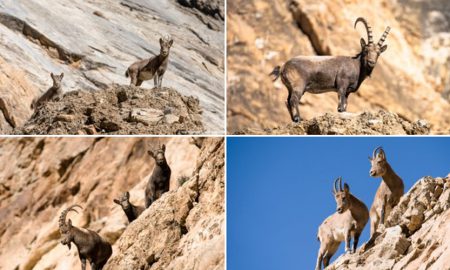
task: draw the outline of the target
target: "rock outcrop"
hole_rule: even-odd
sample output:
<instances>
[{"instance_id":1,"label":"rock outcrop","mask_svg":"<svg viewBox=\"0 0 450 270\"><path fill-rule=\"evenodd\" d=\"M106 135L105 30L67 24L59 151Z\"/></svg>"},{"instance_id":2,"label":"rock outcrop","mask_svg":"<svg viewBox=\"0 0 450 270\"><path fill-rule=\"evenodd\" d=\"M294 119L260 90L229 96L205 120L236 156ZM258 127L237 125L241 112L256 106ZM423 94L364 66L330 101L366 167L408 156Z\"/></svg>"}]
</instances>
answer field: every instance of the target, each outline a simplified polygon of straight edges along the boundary
<instances>
[{"instance_id":1,"label":"rock outcrop","mask_svg":"<svg viewBox=\"0 0 450 270\"><path fill-rule=\"evenodd\" d=\"M360 37L367 39L365 30L361 27L353 28L356 17L366 17L372 28L377 41L388 24L392 29L385 43L389 47L380 57L371 77L366 80L356 94L349 95L348 112L359 113L365 111L375 112L381 109L400 115L411 123L423 118L430 123L431 133L441 133L448 134L450 130L450 119L447 113L450 109L449 95L450 87L450 27L450 12L448 3L444 0L361 1L343 0L328 0L319 2L311 0L250 0L235 0L228 3L227 39L228 55L228 77L227 110L228 131L232 133L245 128L253 128L261 130L277 128L291 122L285 103L287 98L287 91L280 81L273 83L268 75L274 67L297 55L356 55L360 50ZM308 120L326 113L335 113L338 104L336 92L316 95L306 93L303 97L299 112L304 119Z\"/></svg>"},{"instance_id":2,"label":"rock outcrop","mask_svg":"<svg viewBox=\"0 0 450 270\"><path fill-rule=\"evenodd\" d=\"M282 127L261 129L255 128L247 128L234 132L241 135L245 134L250 135L264 134L275 135L426 135L430 133L430 126L427 121L419 120L414 123L402 118L396 114L381 110L376 113L364 112L359 114L349 113L327 113L321 116L312 118L312 119L298 123L293 123Z\"/></svg>"},{"instance_id":3,"label":"rock outcrop","mask_svg":"<svg viewBox=\"0 0 450 270\"><path fill-rule=\"evenodd\" d=\"M199 100L193 96L188 97L180 95L177 91L169 88L153 89L146 89L137 87L113 85L106 89L95 91L73 91L66 94L61 100L51 101L39 107L29 120L21 127L14 130L14 134L39 135L53 134L60 135L68 134L75 135L120 134L124 135L143 134L200 134L204 131Z\"/></svg>"},{"instance_id":4,"label":"rock outcrop","mask_svg":"<svg viewBox=\"0 0 450 270\"><path fill-rule=\"evenodd\" d=\"M81 89L91 91L103 90L112 84L129 85L129 79L124 76L127 67L136 61L159 53L159 39L161 35L170 34L175 41L171 50L168 70L164 77L163 86L175 89L183 96L193 96L197 98L203 111L202 122L208 133L223 134L224 109L224 39L223 0L214 1L214 5L201 6L199 1L183 1L195 4L184 5L174 0L133 0L77 1L67 0L51 1L5 0L0 3L0 133L11 133L12 129L20 127L28 120L32 113L30 106L32 99L51 87L50 72L57 73L64 72L63 90L67 92ZM153 81L145 81L142 88L153 88ZM222 15L207 15L208 7Z\"/></svg>"},{"instance_id":5,"label":"rock outcrop","mask_svg":"<svg viewBox=\"0 0 450 270\"><path fill-rule=\"evenodd\" d=\"M379 228L379 234L372 246L364 245L354 254L346 254L341 256L326 269L331 270L363 269L372 270L410 270L421 269L440 270L449 269L450 261L450 243L447 238L450 231L450 175L444 178L423 177L401 199L399 203L392 211L387 219L386 228Z\"/></svg>"},{"instance_id":6,"label":"rock outcrop","mask_svg":"<svg viewBox=\"0 0 450 270\"><path fill-rule=\"evenodd\" d=\"M194 144L189 138L167 139L135 138L0 138L0 251L1 269L35 270L44 269L80 269L80 264L75 247L70 250L59 243L58 218L63 208L74 203L80 203L84 208L80 214L70 214L73 224L96 231L113 245L113 254L105 269L224 269L225 218L224 207L224 140L219 138L206 138ZM146 147L154 147L161 143L167 144L166 157L172 169L171 188L136 220L129 224L123 210L111 200L129 189L132 203L136 205L144 205L144 189L154 164L146 152Z\"/></svg>"}]
</instances>

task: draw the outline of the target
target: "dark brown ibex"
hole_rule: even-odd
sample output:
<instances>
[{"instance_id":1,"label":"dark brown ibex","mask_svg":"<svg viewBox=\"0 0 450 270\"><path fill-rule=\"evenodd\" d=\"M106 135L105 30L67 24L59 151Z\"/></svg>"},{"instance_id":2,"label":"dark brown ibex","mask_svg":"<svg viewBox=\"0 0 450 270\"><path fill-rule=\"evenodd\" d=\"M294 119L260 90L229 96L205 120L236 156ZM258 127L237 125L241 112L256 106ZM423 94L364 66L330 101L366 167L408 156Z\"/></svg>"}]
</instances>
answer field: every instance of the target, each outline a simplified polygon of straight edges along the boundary
<instances>
[{"instance_id":1,"label":"dark brown ibex","mask_svg":"<svg viewBox=\"0 0 450 270\"><path fill-rule=\"evenodd\" d=\"M342 178L340 177L335 180L333 193L336 201L337 207L336 212L330 216L320 225L317 236L320 244L316 266L316 270L320 270L323 262L324 268L327 267L331 258L337 250L341 242L345 240L345 252L355 252L358 244L359 238L369 218L369 211L365 204L350 193L349 186L345 183L342 189ZM353 246L350 248L351 237L353 240Z\"/></svg>"},{"instance_id":2,"label":"dark brown ibex","mask_svg":"<svg viewBox=\"0 0 450 270\"><path fill-rule=\"evenodd\" d=\"M100 237L100 235L93 231L73 226L70 218L66 223L66 215L71 211L78 213L75 208L76 207L83 208L78 205L73 205L62 211L59 221L59 229L62 237L61 244L67 245L70 251L72 242L76 245L81 262L82 270L86 270L86 260L90 261L91 269L94 270L101 270L112 254L112 248L109 243Z\"/></svg>"},{"instance_id":3,"label":"dark brown ibex","mask_svg":"<svg viewBox=\"0 0 450 270\"><path fill-rule=\"evenodd\" d=\"M377 191L372 205L370 211L370 218L371 220L370 235L372 241L374 236L379 224L383 224L391 211L399 202L404 193L404 184L402 180L394 171L386 159L386 155L382 147L377 147L373 152L373 157L368 157L371 163L370 176L375 177L382 177L382 181Z\"/></svg>"},{"instance_id":4,"label":"dark brown ibex","mask_svg":"<svg viewBox=\"0 0 450 270\"><path fill-rule=\"evenodd\" d=\"M116 204L120 205L123 210L125 213L130 223L134 220L140 215L141 215L145 208L140 206L136 206L132 204L131 204L129 200L130 196L129 192L126 192L123 194L118 198L113 200Z\"/></svg>"},{"instance_id":5,"label":"dark brown ibex","mask_svg":"<svg viewBox=\"0 0 450 270\"><path fill-rule=\"evenodd\" d=\"M383 44L390 30L389 25L376 45L373 41L372 31L366 20L360 17L355 22L355 28L358 22L362 22L366 27L368 38L368 43L361 37L361 52L354 57L344 56L301 56L295 57L286 62L282 67L278 66L270 73L274 81L281 77L283 83L288 90L288 96L286 104L292 121L299 122L300 118L299 105L301 98L306 91L315 94L333 91L338 93L339 104L338 107L338 112L342 112L346 111L347 105L347 99L350 94L357 91L367 76L370 76L380 54L386 50L387 46Z\"/></svg>"},{"instance_id":6,"label":"dark brown ibex","mask_svg":"<svg viewBox=\"0 0 450 270\"><path fill-rule=\"evenodd\" d=\"M154 79L154 86L161 88L162 82L163 77L167 69L170 49L173 43L173 39L169 36L165 36L159 39L160 45L160 54L152 57L148 59L141 60L134 63L126 70L125 76L131 78L130 85L139 86L146 80Z\"/></svg>"},{"instance_id":7,"label":"dark brown ibex","mask_svg":"<svg viewBox=\"0 0 450 270\"><path fill-rule=\"evenodd\" d=\"M165 155L165 145L163 144L158 150L154 152L149 149L148 154L156 160L155 165L152 174L147 184L145 191L145 207L147 208L156 200L161 197L163 193L169 191L170 183L171 170L167 162Z\"/></svg>"},{"instance_id":8,"label":"dark brown ibex","mask_svg":"<svg viewBox=\"0 0 450 270\"><path fill-rule=\"evenodd\" d=\"M31 104L31 109L35 109L45 103L58 97L61 97L62 93L62 87L61 82L64 76L64 72L59 75L55 75L51 72L51 77L53 81L53 86L49 88L46 92L39 97L34 99Z\"/></svg>"}]
</instances>

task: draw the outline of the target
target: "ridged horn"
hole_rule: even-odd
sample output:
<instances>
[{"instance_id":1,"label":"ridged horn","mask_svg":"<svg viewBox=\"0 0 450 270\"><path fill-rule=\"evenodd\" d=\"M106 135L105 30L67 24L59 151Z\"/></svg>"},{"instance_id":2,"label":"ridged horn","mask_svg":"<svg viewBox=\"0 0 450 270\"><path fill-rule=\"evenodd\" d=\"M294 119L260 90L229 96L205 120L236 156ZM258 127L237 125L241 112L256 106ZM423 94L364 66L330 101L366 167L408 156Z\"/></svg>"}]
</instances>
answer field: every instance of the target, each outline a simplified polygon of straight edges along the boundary
<instances>
[{"instance_id":1,"label":"ridged horn","mask_svg":"<svg viewBox=\"0 0 450 270\"><path fill-rule=\"evenodd\" d=\"M60 216L59 222L59 226L60 228L66 225L66 217L68 213L68 212L73 211L77 213L79 212L75 209L73 208L78 207L81 209L84 209L79 205L75 204L69 207L64 210L63 211Z\"/></svg>"},{"instance_id":2,"label":"ridged horn","mask_svg":"<svg viewBox=\"0 0 450 270\"><path fill-rule=\"evenodd\" d=\"M372 30L368 23L364 18L360 17L358 17L355 22L354 27L355 29L358 22L362 22L365 25L368 38L368 44L373 44L373 39Z\"/></svg>"}]
</instances>

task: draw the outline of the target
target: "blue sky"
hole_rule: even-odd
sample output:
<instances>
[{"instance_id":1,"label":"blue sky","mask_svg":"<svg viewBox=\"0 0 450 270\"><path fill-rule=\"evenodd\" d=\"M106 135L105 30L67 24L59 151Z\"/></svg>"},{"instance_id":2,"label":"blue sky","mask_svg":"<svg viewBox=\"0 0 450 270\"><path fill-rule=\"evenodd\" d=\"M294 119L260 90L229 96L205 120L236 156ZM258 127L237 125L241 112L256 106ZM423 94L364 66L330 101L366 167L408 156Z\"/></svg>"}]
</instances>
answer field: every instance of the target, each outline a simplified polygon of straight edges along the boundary
<instances>
[{"instance_id":1,"label":"blue sky","mask_svg":"<svg viewBox=\"0 0 450 270\"><path fill-rule=\"evenodd\" d=\"M438 137L249 137L228 137L227 142L227 269L232 270L266 270L314 269L319 243L316 237L318 227L324 219L333 213L336 207L331 191L334 179L341 175L350 186L350 191L370 207L381 179L369 177L370 164L367 158L377 146L383 146L389 163L405 183L405 192L409 190L416 181L424 176L446 176L450 171L450 138ZM369 228L369 221L361 237L359 246L368 240ZM343 253L343 242L337 253L333 256L332 261Z\"/></svg>"}]
</instances>

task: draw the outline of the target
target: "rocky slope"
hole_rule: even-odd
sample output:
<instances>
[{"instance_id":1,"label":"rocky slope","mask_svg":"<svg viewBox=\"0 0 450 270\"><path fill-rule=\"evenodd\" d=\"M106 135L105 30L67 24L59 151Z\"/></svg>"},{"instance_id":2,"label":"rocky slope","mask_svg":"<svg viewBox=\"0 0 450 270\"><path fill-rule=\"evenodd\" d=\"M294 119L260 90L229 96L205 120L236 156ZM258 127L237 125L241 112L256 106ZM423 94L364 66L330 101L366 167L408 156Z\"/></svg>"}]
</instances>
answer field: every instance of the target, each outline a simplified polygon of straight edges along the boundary
<instances>
[{"instance_id":1,"label":"rocky slope","mask_svg":"<svg viewBox=\"0 0 450 270\"><path fill-rule=\"evenodd\" d=\"M441 270L450 269L450 243L447 238L450 231L450 175L444 178L423 177L404 195L388 217L386 228L380 228L381 234L377 237L373 246L365 246L365 253L361 247L355 254L347 254L340 257L326 269L331 270L357 269L380 270L414 270L418 269Z\"/></svg>"},{"instance_id":2,"label":"rocky slope","mask_svg":"<svg viewBox=\"0 0 450 270\"><path fill-rule=\"evenodd\" d=\"M273 128L246 128L235 132L235 134L242 135L246 134L249 135L266 134L271 135L426 135L430 133L430 126L425 120L419 120L414 123L402 118L395 114L381 110L376 113L364 112L359 114L349 113L327 113L321 116L312 118L312 119L298 123L292 123L284 126Z\"/></svg>"},{"instance_id":3,"label":"rocky slope","mask_svg":"<svg viewBox=\"0 0 450 270\"><path fill-rule=\"evenodd\" d=\"M202 113L198 98L182 96L176 91L169 88L155 89L146 89L135 87L114 85L106 89L88 92L84 91L73 91L68 93L58 101L51 101L39 107L29 120L21 127L14 130L14 134L37 134L41 135L52 134L62 135L67 134L77 135L119 134L123 135L138 134L199 134L204 131L201 114Z\"/></svg>"},{"instance_id":4,"label":"rocky slope","mask_svg":"<svg viewBox=\"0 0 450 270\"><path fill-rule=\"evenodd\" d=\"M169 33L175 40L171 50L169 67L164 77L163 86L171 88L186 96L194 96L200 100L200 106L204 112L202 116L203 124L209 133L223 133L224 111L224 29L223 0L214 1L205 6L200 5L201 1L156 0L152 1L136 0L74 0L51 1L47 0L6 0L0 2L0 133L10 133L14 127L20 127L26 122L32 113L29 107L33 98L39 95L51 86L50 72L59 73L64 72L63 88L65 92L76 90L94 91L106 88L112 84L129 85L129 80L124 75L126 69L133 62L159 53L159 36ZM143 83L144 88L154 87L152 80ZM198 3L191 6L187 3Z\"/></svg>"},{"instance_id":5,"label":"rocky slope","mask_svg":"<svg viewBox=\"0 0 450 270\"><path fill-rule=\"evenodd\" d=\"M450 10L447 1L441 0L424 1L398 0L373 1L329 0L319 2L311 0L249 0L233 0L228 2L227 40L228 54L228 110L227 114L228 130L233 133L244 128L271 129L287 124L291 121L285 105L287 92L280 80L273 83L268 75L276 65L280 65L292 57L299 55L356 55L360 50L360 37L367 38L364 28L359 26L353 30L355 19L360 16L367 18L374 31L374 37L377 41L388 24L392 29L386 41L388 48L380 57L372 76L365 81L357 93L349 97L348 112L357 113L382 109L394 113L411 122L424 119L430 123L432 133L450 133L450 120L447 113L450 109L449 97L450 87L449 79L450 75ZM333 93L314 95L306 93L302 99L300 110L304 119L311 119L337 110L337 95Z\"/></svg>"},{"instance_id":6,"label":"rocky slope","mask_svg":"<svg viewBox=\"0 0 450 270\"><path fill-rule=\"evenodd\" d=\"M1 270L20 269L81 269L76 249L69 250L59 243L58 216L64 208L74 203L80 203L84 208L80 214L69 214L74 225L91 229L98 232L113 245L113 254L105 269L224 269L224 239L225 235L224 192L224 139L208 138L196 141L201 150L187 138L167 139L137 138L8 138L0 140L0 255ZM156 146L161 143L166 143L166 157L172 169L170 191L166 193L129 226L123 210L111 201L126 190L130 191L132 204L144 205L143 189L155 163L146 152L147 148Z\"/></svg>"}]
</instances>

